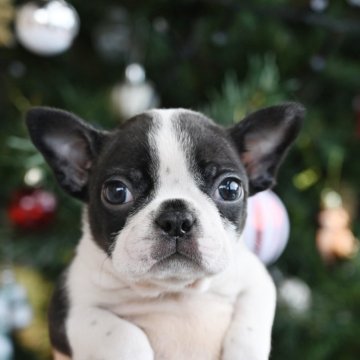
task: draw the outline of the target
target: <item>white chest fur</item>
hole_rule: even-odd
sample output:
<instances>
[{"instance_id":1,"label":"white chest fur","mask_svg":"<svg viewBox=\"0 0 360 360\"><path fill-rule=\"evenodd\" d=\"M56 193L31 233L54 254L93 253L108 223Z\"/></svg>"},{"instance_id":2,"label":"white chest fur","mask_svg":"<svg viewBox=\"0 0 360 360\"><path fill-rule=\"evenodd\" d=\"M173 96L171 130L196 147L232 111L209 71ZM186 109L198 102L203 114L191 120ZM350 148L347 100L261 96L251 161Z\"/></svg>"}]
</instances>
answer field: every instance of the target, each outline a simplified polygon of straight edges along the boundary
<instances>
[{"instance_id":1,"label":"white chest fur","mask_svg":"<svg viewBox=\"0 0 360 360\"><path fill-rule=\"evenodd\" d=\"M170 359L174 358L174 354L181 354L181 359L216 360L220 358L221 350L224 336L231 320L233 308L233 304L216 295L204 293L199 294L187 294L169 295L160 299L142 302L128 306L118 306L119 315L134 323L144 330L148 337L156 355L156 359L161 360Z\"/></svg>"}]
</instances>

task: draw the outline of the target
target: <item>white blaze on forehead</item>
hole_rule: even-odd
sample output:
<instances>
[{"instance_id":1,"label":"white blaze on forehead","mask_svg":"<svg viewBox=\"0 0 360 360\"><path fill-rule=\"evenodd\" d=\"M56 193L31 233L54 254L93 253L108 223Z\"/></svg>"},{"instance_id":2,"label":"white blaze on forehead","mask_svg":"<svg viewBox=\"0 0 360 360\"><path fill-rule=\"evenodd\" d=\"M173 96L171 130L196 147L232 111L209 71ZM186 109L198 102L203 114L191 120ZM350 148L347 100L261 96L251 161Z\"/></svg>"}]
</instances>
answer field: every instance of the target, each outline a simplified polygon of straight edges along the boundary
<instances>
[{"instance_id":1,"label":"white blaze on forehead","mask_svg":"<svg viewBox=\"0 0 360 360\"><path fill-rule=\"evenodd\" d=\"M189 169L190 166L184 149L191 149L192 145L188 134L179 132L179 127L175 126L178 114L186 110L157 110L152 112L154 119L156 129L150 136L150 143L157 155L158 160L157 187L157 195L165 197L167 193L171 199L177 196L186 197L191 191L198 190L195 180L195 173Z\"/></svg>"},{"instance_id":2,"label":"white blaze on forehead","mask_svg":"<svg viewBox=\"0 0 360 360\"><path fill-rule=\"evenodd\" d=\"M163 201L174 199L181 199L186 200L195 211L200 228L201 235L197 240L203 263L214 269L222 267L225 260L223 250L228 244L224 241L226 236L224 226L215 204L210 200L209 196L203 193L200 189L196 180L196 175L190 164L190 152L194 150L194 146L190 138L190 134L181 131L178 125L179 115L197 115L194 112L181 109L175 110L158 110L151 112L154 117L155 130L150 136L150 144L157 156L158 160L158 167L156 177L157 181L154 200L150 203L148 208L156 211Z\"/></svg>"}]
</instances>

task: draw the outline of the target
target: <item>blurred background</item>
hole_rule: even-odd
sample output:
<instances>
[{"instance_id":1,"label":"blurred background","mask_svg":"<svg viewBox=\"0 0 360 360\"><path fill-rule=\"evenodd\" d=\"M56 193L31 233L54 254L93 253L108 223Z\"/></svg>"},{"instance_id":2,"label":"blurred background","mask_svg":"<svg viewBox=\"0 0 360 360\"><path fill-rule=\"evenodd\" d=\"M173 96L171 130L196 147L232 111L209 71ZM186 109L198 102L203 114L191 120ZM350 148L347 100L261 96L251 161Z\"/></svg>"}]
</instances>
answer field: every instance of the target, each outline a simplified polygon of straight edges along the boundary
<instances>
[{"instance_id":1,"label":"blurred background","mask_svg":"<svg viewBox=\"0 0 360 360\"><path fill-rule=\"evenodd\" d=\"M63 108L76 113L101 128L113 128L130 116L151 107L184 107L202 111L226 126L239 121L248 113L261 107L291 100L303 103L308 109L304 129L281 170L275 192L266 192L250 202L247 242L269 268L278 286L279 302L274 328L272 359L331 359L352 360L360 358L360 262L357 239L360 235L359 205L360 153L360 0L276 0L238 1L234 0L172 1L157 0L25 1L0 0L0 360L19 359L50 359L46 320L46 310L55 281L72 257L80 232L81 204L60 192L48 168L29 140L24 124L24 114L32 106L45 105Z\"/></svg>"}]
</instances>

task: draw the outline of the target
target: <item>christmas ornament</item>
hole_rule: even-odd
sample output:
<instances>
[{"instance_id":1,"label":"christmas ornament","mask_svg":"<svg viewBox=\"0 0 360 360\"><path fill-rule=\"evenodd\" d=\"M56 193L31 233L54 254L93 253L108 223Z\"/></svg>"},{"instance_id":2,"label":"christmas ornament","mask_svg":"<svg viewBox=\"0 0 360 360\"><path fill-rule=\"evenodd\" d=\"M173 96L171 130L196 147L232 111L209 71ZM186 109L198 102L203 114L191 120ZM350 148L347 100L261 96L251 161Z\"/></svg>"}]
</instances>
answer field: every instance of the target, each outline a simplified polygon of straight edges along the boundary
<instances>
[{"instance_id":1,"label":"christmas ornament","mask_svg":"<svg viewBox=\"0 0 360 360\"><path fill-rule=\"evenodd\" d=\"M145 70L140 64L132 63L125 68L125 82L117 85L113 88L111 95L111 99L113 107L117 113L124 119L126 119L151 108L157 107L159 104L159 98L150 82L146 81Z\"/></svg>"},{"instance_id":2,"label":"christmas ornament","mask_svg":"<svg viewBox=\"0 0 360 360\"><path fill-rule=\"evenodd\" d=\"M303 170L299 173L297 174L293 177L293 183L295 187L301 191L307 190L309 188L318 182L320 177L319 171L315 168L308 168Z\"/></svg>"},{"instance_id":3,"label":"christmas ornament","mask_svg":"<svg viewBox=\"0 0 360 360\"><path fill-rule=\"evenodd\" d=\"M267 265L274 263L283 252L288 241L290 225L288 215L284 205L276 194L269 190L257 194L248 199L248 212L247 221L244 229L243 238L248 247Z\"/></svg>"},{"instance_id":4,"label":"christmas ornament","mask_svg":"<svg viewBox=\"0 0 360 360\"><path fill-rule=\"evenodd\" d=\"M129 17L126 9L120 6L111 6L106 13L103 20L96 28L94 32L94 44L99 54L105 59L111 61L116 61L120 59L126 59L130 51L131 45L131 30Z\"/></svg>"},{"instance_id":5,"label":"christmas ornament","mask_svg":"<svg viewBox=\"0 0 360 360\"><path fill-rule=\"evenodd\" d=\"M324 70L326 65L326 61L324 57L322 55L316 54L318 55L313 55L310 59L309 63L311 68L316 72L320 72Z\"/></svg>"},{"instance_id":6,"label":"christmas ornament","mask_svg":"<svg viewBox=\"0 0 360 360\"><path fill-rule=\"evenodd\" d=\"M302 280L296 277L292 277L283 280L280 284L278 290L278 299L279 303L286 306L290 310L292 314L297 315L302 315L306 314L309 310L311 306L312 302L312 295L311 290L307 284Z\"/></svg>"},{"instance_id":7,"label":"christmas ornament","mask_svg":"<svg viewBox=\"0 0 360 360\"><path fill-rule=\"evenodd\" d=\"M316 242L319 253L325 262L331 263L338 259L350 258L355 255L359 247L358 242L349 227L350 225L350 216L348 212L344 207L341 195L335 191L327 188L322 195L322 209L319 214L319 221L320 227L316 236Z\"/></svg>"},{"instance_id":8,"label":"christmas ornament","mask_svg":"<svg viewBox=\"0 0 360 360\"><path fill-rule=\"evenodd\" d=\"M11 23L15 12L11 0L1 0L0 3L0 46L9 46L12 44L13 40L13 35L11 29Z\"/></svg>"},{"instance_id":9,"label":"christmas ornament","mask_svg":"<svg viewBox=\"0 0 360 360\"><path fill-rule=\"evenodd\" d=\"M0 288L0 334L9 333L12 327L12 321L10 311L10 306L8 302L2 294L1 291L1 285Z\"/></svg>"},{"instance_id":10,"label":"christmas ornament","mask_svg":"<svg viewBox=\"0 0 360 360\"><path fill-rule=\"evenodd\" d=\"M310 0L310 6L313 11L317 12L321 12L325 11L329 4L328 5L328 0Z\"/></svg>"},{"instance_id":11,"label":"christmas ornament","mask_svg":"<svg viewBox=\"0 0 360 360\"><path fill-rule=\"evenodd\" d=\"M0 360L11 360L13 357L14 349L13 351L13 346L11 342L10 338L5 335L0 333Z\"/></svg>"},{"instance_id":12,"label":"christmas ornament","mask_svg":"<svg viewBox=\"0 0 360 360\"><path fill-rule=\"evenodd\" d=\"M211 40L214 45L220 47L227 45L228 41L228 36L226 32L222 31L216 31L218 32L214 32L211 36Z\"/></svg>"},{"instance_id":13,"label":"christmas ornament","mask_svg":"<svg viewBox=\"0 0 360 360\"><path fill-rule=\"evenodd\" d=\"M9 269L6 269L1 272L0 281L0 360L8 360L12 359L13 351L13 347L9 335L12 331L25 328L29 325L32 319L32 309L28 302L25 288L16 282L13 272Z\"/></svg>"},{"instance_id":14,"label":"christmas ornament","mask_svg":"<svg viewBox=\"0 0 360 360\"><path fill-rule=\"evenodd\" d=\"M32 317L32 311L27 299L27 294L26 290L23 286L16 282L15 277L13 273L10 269L7 269L2 272L1 276L0 297L5 300L8 304L9 311L10 317L10 326L12 330L21 329L27 327L31 323Z\"/></svg>"},{"instance_id":15,"label":"christmas ornament","mask_svg":"<svg viewBox=\"0 0 360 360\"><path fill-rule=\"evenodd\" d=\"M79 18L77 13L73 7L63 0L51 0L39 3L35 2L30 2L25 4L19 8L16 15L15 26L16 34L19 41L25 48L39 55L50 56L59 54L67 50L71 45L79 30Z\"/></svg>"},{"instance_id":16,"label":"christmas ornament","mask_svg":"<svg viewBox=\"0 0 360 360\"><path fill-rule=\"evenodd\" d=\"M169 29L169 24L167 20L163 17L156 17L153 22L153 26L156 32L161 33L161 34L166 33Z\"/></svg>"},{"instance_id":17,"label":"christmas ornament","mask_svg":"<svg viewBox=\"0 0 360 360\"><path fill-rule=\"evenodd\" d=\"M50 348L47 338L48 338L46 317L44 311L48 305L49 295L53 290L53 283L44 277L47 277L41 272L33 267L23 266L17 265L14 269L16 280L26 288L27 292L27 296L31 305L31 309L33 316L33 320L29 326L16 333L16 338L19 343L33 354L35 359L47 359Z\"/></svg>"},{"instance_id":18,"label":"christmas ornament","mask_svg":"<svg viewBox=\"0 0 360 360\"><path fill-rule=\"evenodd\" d=\"M348 3L353 6L358 7L360 7L360 0L348 0Z\"/></svg>"},{"instance_id":19,"label":"christmas ornament","mask_svg":"<svg viewBox=\"0 0 360 360\"><path fill-rule=\"evenodd\" d=\"M24 183L28 186L37 186L40 184L44 177L44 173L42 169L39 167L32 167L26 171L24 178Z\"/></svg>"},{"instance_id":20,"label":"christmas ornament","mask_svg":"<svg viewBox=\"0 0 360 360\"><path fill-rule=\"evenodd\" d=\"M26 70L26 66L21 62L16 60L10 63L8 67L8 72L12 77L17 79L21 78L25 75L27 68Z\"/></svg>"},{"instance_id":21,"label":"christmas ornament","mask_svg":"<svg viewBox=\"0 0 360 360\"><path fill-rule=\"evenodd\" d=\"M26 188L15 192L12 197L8 210L8 215L11 221L16 227L29 230L41 229L50 223L54 218L57 205L57 201L53 193L44 190L40 188Z\"/></svg>"}]
</instances>

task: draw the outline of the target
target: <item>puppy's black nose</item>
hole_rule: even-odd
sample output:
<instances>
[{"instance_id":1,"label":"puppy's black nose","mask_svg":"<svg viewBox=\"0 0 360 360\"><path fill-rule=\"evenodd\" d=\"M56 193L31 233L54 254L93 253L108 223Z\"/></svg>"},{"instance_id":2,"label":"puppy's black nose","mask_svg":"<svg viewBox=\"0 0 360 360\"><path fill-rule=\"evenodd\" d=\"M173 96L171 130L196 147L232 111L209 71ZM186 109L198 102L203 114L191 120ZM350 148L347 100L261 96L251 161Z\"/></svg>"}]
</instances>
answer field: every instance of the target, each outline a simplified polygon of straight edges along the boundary
<instances>
[{"instance_id":1,"label":"puppy's black nose","mask_svg":"<svg viewBox=\"0 0 360 360\"><path fill-rule=\"evenodd\" d=\"M155 220L156 225L164 231L168 235L172 237L181 237L192 232L193 226L195 222L195 216L190 212L182 201L178 200L166 201L162 206L159 214Z\"/></svg>"},{"instance_id":2,"label":"puppy's black nose","mask_svg":"<svg viewBox=\"0 0 360 360\"><path fill-rule=\"evenodd\" d=\"M172 212L161 213L155 221L158 226L167 234L173 237L180 237L190 233L193 227L195 220L194 216L190 213L186 213L177 211L170 211Z\"/></svg>"}]
</instances>

